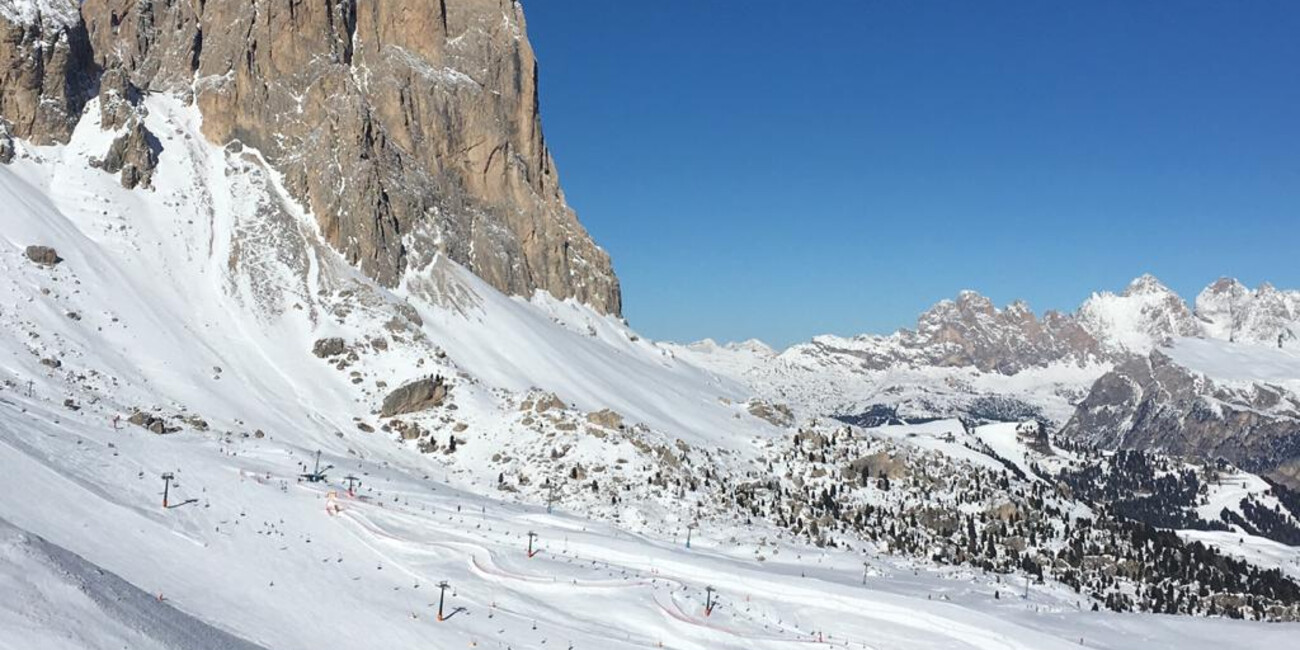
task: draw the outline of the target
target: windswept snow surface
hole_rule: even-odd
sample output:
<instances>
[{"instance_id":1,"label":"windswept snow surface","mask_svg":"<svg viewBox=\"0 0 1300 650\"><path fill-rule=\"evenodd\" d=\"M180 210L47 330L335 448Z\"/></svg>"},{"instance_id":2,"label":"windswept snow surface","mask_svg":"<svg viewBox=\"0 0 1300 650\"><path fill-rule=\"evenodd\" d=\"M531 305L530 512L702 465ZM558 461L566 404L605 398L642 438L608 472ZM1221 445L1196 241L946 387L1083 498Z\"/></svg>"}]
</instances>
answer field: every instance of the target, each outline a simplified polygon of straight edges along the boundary
<instances>
[{"instance_id":1,"label":"windswept snow surface","mask_svg":"<svg viewBox=\"0 0 1300 650\"><path fill-rule=\"evenodd\" d=\"M524 393L554 392L573 414L611 408L651 438L728 450L727 458L753 454L762 441L789 434L751 416L744 406L752 385L729 374L704 369L582 306L543 297L507 298L441 257L411 272L396 291L374 286L322 244L313 221L283 195L278 178L252 150L219 149L203 142L194 110L162 95L150 95L147 123L164 147L152 190L124 191L115 177L89 168L117 134L100 131L94 101L68 146L21 149L18 160L0 172L0 490L0 648L190 649L252 645L275 649L455 647L609 649L967 648L990 649L1121 648L1279 648L1300 634L1300 626L1089 612L1077 594L1056 584L1037 587L1027 600L1011 598L996 577L964 569L937 570L857 549L822 550L787 542L779 531L757 524L714 522L696 531L691 550L681 542L692 505L624 504L623 528L591 520L562 500L553 511L499 501L492 456L549 440L521 414ZM450 430L464 440L461 451L422 453L378 428L377 407L389 388L434 373L450 378L452 404L420 421L445 441ZM328 362L311 355L314 340L342 336L358 355ZM574 428L575 454L622 454L622 447ZM137 409L161 416L180 430L163 436L122 421ZM64 261L54 268L35 266L22 251L32 244L54 246ZM318 449L333 468L326 483L299 482ZM935 448L965 449L944 439L953 422L917 428ZM444 621L437 621L438 582L449 581ZM710 616L704 613L705 588L713 586L721 602ZM174 473L168 508L161 507L162 473ZM348 473L362 480L359 492L349 496L341 480ZM537 534L538 555L526 556L529 531ZM340 510L326 512L332 492Z\"/></svg>"},{"instance_id":2,"label":"windswept snow surface","mask_svg":"<svg viewBox=\"0 0 1300 650\"><path fill-rule=\"evenodd\" d=\"M1280 348L1276 345L1253 343L1233 343L1225 340L1186 338L1181 338L1162 351L1180 365L1217 381L1237 383L1267 383L1286 387L1295 392L1300 392L1300 344Z\"/></svg>"}]
</instances>

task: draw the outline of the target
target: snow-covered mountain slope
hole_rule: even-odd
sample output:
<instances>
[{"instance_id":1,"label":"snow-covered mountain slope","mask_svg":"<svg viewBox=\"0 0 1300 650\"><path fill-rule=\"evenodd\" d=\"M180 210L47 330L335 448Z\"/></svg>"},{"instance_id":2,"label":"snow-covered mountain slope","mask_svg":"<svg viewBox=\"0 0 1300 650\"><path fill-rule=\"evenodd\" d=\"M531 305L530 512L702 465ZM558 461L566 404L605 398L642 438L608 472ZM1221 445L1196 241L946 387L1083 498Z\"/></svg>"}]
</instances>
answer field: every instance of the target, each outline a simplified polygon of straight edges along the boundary
<instances>
[{"instance_id":1,"label":"snow-covered mountain slope","mask_svg":"<svg viewBox=\"0 0 1300 650\"><path fill-rule=\"evenodd\" d=\"M59 547L0 520L0 584L7 604L22 603L19 607L0 609L0 629L5 630L5 639L0 639L0 647L82 650L88 648L115 647L149 649L204 647L228 650L260 650L259 646L247 642L184 613L157 597Z\"/></svg>"},{"instance_id":2,"label":"snow-covered mountain slope","mask_svg":"<svg viewBox=\"0 0 1300 650\"><path fill-rule=\"evenodd\" d=\"M1082 305L1077 316L1081 324L1109 349L1135 354L1144 354L1163 341L1176 337L1197 336L1200 332L1199 325L1184 301L1152 276L1145 275L1133 281L1120 295L1107 292L1096 293Z\"/></svg>"},{"instance_id":3,"label":"snow-covered mountain slope","mask_svg":"<svg viewBox=\"0 0 1300 650\"><path fill-rule=\"evenodd\" d=\"M1204 375L1211 379L1245 385L1266 383L1283 386L1294 392L1300 392L1300 347L1292 349L1266 344L1241 343L1235 344L1221 340L1203 339L1179 339L1164 351L1174 362L1187 369Z\"/></svg>"},{"instance_id":4,"label":"snow-covered mountain slope","mask_svg":"<svg viewBox=\"0 0 1300 650\"><path fill-rule=\"evenodd\" d=\"M65 365L59 374L91 371L116 379L115 407L206 407L205 418L245 419L254 428L301 426L301 415L326 432L353 428L353 417L367 419L384 392L378 381L394 385L423 375L467 373L471 379L453 391L472 419L474 404L500 401L494 390L522 391L541 385L584 410L615 409L627 419L687 440L743 439L759 421L736 422L740 409L721 402L744 398L742 389L672 358L611 317L541 294L531 301L505 297L454 263L439 257L409 274L397 291L384 290L353 271L317 237L314 225L279 190L277 178L252 151L221 151L202 142L194 113L164 95L150 98L148 123L161 137L165 165L155 174L153 191L126 192L112 176L89 168L117 134L98 130L93 108L69 145L37 149L3 170L0 189L11 209L4 214L6 320L26 334L14 370L26 375L51 374L39 361L49 358ZM352 358L341 373L311 354L313 340L341 336ZM265 399L304 403L290 421L261 421L257 404ZM52 246L65 261L49 269L24 258L26 245Z\"/></svg>"}]
</instances>

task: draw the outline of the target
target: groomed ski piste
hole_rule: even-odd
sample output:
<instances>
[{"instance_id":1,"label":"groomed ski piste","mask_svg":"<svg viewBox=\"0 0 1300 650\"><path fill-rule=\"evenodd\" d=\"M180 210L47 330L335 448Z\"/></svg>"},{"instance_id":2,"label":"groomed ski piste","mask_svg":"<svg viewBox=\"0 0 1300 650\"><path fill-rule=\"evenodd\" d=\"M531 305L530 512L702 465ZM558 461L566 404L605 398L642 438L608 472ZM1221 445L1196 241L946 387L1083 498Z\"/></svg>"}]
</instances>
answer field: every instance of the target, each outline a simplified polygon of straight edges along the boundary
<instances>
[{"instance_id":1,"label":"groomed ski piste","mask_svg":"<svg viewBox=\"0 0 1300 650\"><path fill-rule=\"evenodd\" d=\"M312 221L283 199L276 176L255 155L205 145L193 110L166 96L150 96L148 122L164 146L154 190L129 192L85 161L102 153L115 134L100 131L93 103L69 146L25 149L0 175L0 518L0 648L7 650L158 648L203 649L435 648L706 649L869 648L873 649L1284 648L1300 635L1298 625L1094 612L1072 590L959 568L939 568L879 554L869 547L833 550L789 543L775 530L728 520L704 520L686 545L688 504L624 503L620 525L589 517L570 499L552 508L514 502L501 490L489 456L537 433L520 423L518 402L533 389L553 392L575 411L615 410L657 435L743 456L784 431L747 414L743 385L689 364L611 318L547 297L507 298L444 259L429 262L392 291L370 285L320 242ZM379 381L398 383L437 372L454 378L455 422L468 426L460 452L430 454L360 424L373 424ZM416 313L380 354L363 355L345 373L309 353L313 341L329 335L360 341L385 330L396 304ZM188 424L165 436L124 421L136 409ZM54 246L65 260L53 269L33 265L22 252L33 243ZM575 455L618 455L609 444L575 438ZM303 481L318 452L329 469L323 482ZM991 442L1010 445L1015 437L995 430ZM163 506L164 474L173 475ZM349 494L346 475L361 481Z\"/></svg>"}]
</instances>

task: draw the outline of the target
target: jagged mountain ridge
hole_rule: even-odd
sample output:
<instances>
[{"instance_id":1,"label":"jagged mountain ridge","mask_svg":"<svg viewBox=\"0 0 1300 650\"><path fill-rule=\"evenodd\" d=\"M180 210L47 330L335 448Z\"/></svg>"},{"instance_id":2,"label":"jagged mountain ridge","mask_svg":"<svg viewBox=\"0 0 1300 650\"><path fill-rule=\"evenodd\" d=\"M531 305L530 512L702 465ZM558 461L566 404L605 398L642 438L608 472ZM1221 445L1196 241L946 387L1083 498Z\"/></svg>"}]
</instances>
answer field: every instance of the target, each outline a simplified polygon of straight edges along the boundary
<instances>
[{"instance_id":1,"label":"jagged mountain ridge","mask_svg":"<svg viewBox=\"0 0 1300 650\"><path fill-rule=\"evenodd\" d=\"M1211 460L1221 458L1295 486L1300 466L1296 432L1300 417L1300 368L1290 365L1287 346L1300 347L1290 333L1300 330L1300 292L1280 291L1267 284L1252 292L1230 278L1217 281L1198 295L1195 310L1151 275L1135 278L1121 293L1096 292L1073 314L1049 312L1040 319L1021 301L998 310L989 299L969 290L935 305L920 316L917 327L887 336L821 337L778 353L755 344L719 345L710 341L674 348L678 355L749 385L761 399L760 413L787 405L803 418L832 417L863 426L954 417L976 422L1038 420L1060 428L1069 439L1104 448L1148 449ZM1279 366L1274 374L1246 372L1227 381L1209 376L1224 368L1264 368Z\"/></svg>"},{"instance_id":2,"label":"jagged mountain ridge","mask_svg":"<svg viewBox=\"0 0 1300 650\"><path fill-rule=\"evenodd\" d=\"M1194 314L1185 301L1150 274L1135 279L1122 293L1101 292L1093 294L1072 314L1049 310L1040 318L1021 300L999 310L990 299L974 291L962 291L955 300L942 300L920 315L915 329L903 329L889 336L863 335L853 337L819 336L810 342L793 346L781 354L792 356L841 355L858 358L866 369L882 370L903 365L915 367L973 367L981 371L1012 375L1028 368L1064 364L1113 363L1131 354L1144 355L1158 344L1180 337L1217 336L1222 328L1214 327L1216 313ZM1239 320L1253 322L1267 318L1253 315L1266 310L1276 313L1275 302L1244 302ZM1274 335L1274 328L1258 327L1243 333L1241 340L1260 341ZM1293 309L1271 318L1288 318L1300 325L1300 311ZM1204 308L1212 313L1217 304L1206 300Z\"/></svg>"},{"instance_id":3,"label":"jagged mountain ridge","mask_svg":"<svg viewBox=\"0 0 1300 650\"><path fill-rule=\"evenodd\" d=\"M542 289L562 299L573 297L609 314L621 313L621 294L607 254L593 242L566 202L541 129L537 69L520 4L493 0L398 0L376 3L215 0L200 3L86 0L3 0L0 5L1 116L10 124L2 131L36 144L66 143L90 98L124 99L137 107L140 93L167 92L189 98L203 115L203 135L216 145L253 146L268 160L293 198L311 210L326 240L366 273L386 286L395 286L408 268L424 268L439 254L459 262L504 292L527 296ZM123 179L147 184L148 170L129 169ZM15 147L5 134L0 151L11 159ZM142 134L141 139L157 147L157 134ZM129 110L122 120L139 124Z\"/></svg>"}]
</instances>

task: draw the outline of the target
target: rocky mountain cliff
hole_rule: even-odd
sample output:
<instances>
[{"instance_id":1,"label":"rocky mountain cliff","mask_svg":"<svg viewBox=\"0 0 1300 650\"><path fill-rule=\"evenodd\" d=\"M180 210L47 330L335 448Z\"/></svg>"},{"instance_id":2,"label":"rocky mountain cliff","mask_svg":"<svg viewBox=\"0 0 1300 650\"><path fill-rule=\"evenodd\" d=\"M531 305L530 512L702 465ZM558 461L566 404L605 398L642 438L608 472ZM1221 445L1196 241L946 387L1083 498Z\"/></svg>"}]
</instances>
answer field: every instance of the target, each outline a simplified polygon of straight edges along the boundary
<instances>
[{"instance_id":1,"label":"rocky mountain cliff","mask_svg":"<svg viewBox=\"0 0 1300 650\"><path fill-rule=\"evenodd\" d=\"M1060 435L1102 448L1156 450L1181 456L1209 459L1225 459L1293 486L1300 485L1300 394L1277 381L1223 381L1197 369L1189 368L1159 349L1146 357L1130 359L1096 381Z\"/></svg>"},{"instance_id":2,"label":"rocky mountain cliff","mask_svg":"<svg viewBox=\"0 0 1300 650\"><path fill-rule=\"evenodd\" d=\"M903 329L890 336L863 335L851 339L829 336L818 337L808 344L794 347L791 351L815 356L842 355L859 358L865 368L880 370L900 366L973 367L982 371L1008 374L1061 361L1085 363L1100 357L1105 353L1093 335L1081 327L1072 316L1048 311L1040 320L1024 302L1017 302L998 310L989 298L972 291L964 291L954 300L940 301L920 316L915 330Z\"/></svg>"},{"instance_id":3,"label":"rocky mountain cliff","mask_svg":"<svg viewBox=\"0 0 1300 650\"><path fill-rule=\"evenodd\" d=\"M1129 354L1145 354L1156 345L1177 337L1199 336L1204 333L1185 300L1148 273L1131 282L1122 293L1101 292L1093 294L1080 308L1075 316L1081 326L1092 334L1114 357Z\"/></svg>"},{"instance_id":4,"label":"rocky mountain cliff","mask_svg":"<svg viewBox=\"0 0 1300 650\"><path fill-rule=\"evenodd\" d=\"M567 205L541 129L537 62L526 36L522 7L510 0L408 0L305 3L294 0L225 0L145 2L121 0L0 0L0 113L13 137L39 144L66 143L89 98L100 95L105 128L135 128L141 93L166 92L184 96L202 114L204 135L215 144L255 148L280 175L286 190L312 213L325 239L363 272L387 286L396 286L408 271L423 269L442 253L504 291L525 296L540 288L560 298L575 298L605 313L621 313L620 289L607 254L595 244ZM135 150L118 153L148 164L153 134L137 133ZM147 170L133 169L122 181L147 181Z\"/></svg>"}]
</instances>

